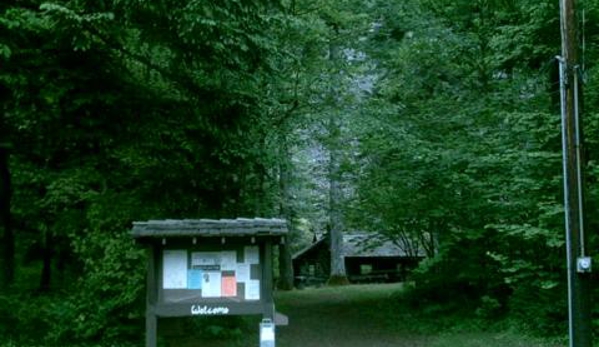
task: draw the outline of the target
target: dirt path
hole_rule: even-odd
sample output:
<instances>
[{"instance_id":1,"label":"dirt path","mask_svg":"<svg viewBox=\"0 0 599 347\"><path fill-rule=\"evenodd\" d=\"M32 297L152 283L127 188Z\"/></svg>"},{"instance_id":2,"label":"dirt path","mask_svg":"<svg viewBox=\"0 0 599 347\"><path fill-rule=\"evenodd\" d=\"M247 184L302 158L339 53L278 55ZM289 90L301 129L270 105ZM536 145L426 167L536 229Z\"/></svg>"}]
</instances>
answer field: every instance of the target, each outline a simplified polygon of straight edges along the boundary
<instances>
[{"instance_id":1,"label":"dirt path","mask_svg":"<svg viewBox=\"0 0 599 347\"><path fill-rule=\"evenodd\" d=\"M399 285L365 286L356 286L353 290L329 288L323 289L309 289L304 291L279 294L278 310L288 314L290 322L289 326L279 328L277 346L284 347L329 347L361 347L368 346L377 347L428 346L428 339L421 336L411 336L405 333L399 332L392 327L393 322L388 322L389 308L389 296L399 289Z\"/></svg>"}]
</instances>

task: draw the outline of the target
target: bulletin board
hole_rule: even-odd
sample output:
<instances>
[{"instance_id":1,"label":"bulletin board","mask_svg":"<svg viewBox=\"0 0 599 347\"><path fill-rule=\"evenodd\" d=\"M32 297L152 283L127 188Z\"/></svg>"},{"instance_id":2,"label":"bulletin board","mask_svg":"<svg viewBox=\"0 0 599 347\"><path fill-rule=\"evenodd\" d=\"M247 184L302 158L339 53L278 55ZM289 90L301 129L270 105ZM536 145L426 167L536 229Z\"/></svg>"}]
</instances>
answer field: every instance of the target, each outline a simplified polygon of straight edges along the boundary
<instances>
[{"instance_id":1,"label":"bulletin board","mask_svg":"<svg viewBox=\"0 0 599 347\"><path fill-rule=\"evenodd\" d=\"M260 260L260 247L255 245L224 247L220 250L198 247L191 249L163 249L161 256L160 282L161 292L159 301L163 303L172 303L204 301L208 302L225 301L241 302L248 301L259 301L261 298L262 268Z\"/></svg>"},{"instance_id":2,"label":"bulletin board","mask_svg":"<svg viewBox=\"0 0 599 347\"><path fill-rule=\"evenodd\" d=\"M147 248L146 305L146 347L156 347L158 318L206 315L262 315L263 319L274 321L275 311L273 296L273 244L283 244L287 229L286 221L281 219L247 218L215 220L211 219L155 220L134 222L131 234L136 241Z\"/></svg>"}]
</instances>

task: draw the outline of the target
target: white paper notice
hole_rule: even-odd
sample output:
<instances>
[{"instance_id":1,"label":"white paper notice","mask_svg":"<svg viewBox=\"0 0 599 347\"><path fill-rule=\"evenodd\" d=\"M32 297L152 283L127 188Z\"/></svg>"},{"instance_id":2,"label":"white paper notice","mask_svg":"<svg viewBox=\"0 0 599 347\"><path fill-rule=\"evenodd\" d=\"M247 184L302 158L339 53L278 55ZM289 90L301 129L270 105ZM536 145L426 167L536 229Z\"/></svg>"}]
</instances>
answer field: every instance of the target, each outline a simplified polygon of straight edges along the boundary
<instances>
[{"instance_id":1,"label":"white paper notice","mask_svg":"<svg viewBox=\"0 0 599 347\"><path fill-rule=\"evenodd\" d=\"M236 274L237 282L241 283L245 283L249 281L250 279L250 264L240 263L236 265Z\"/></svg>"},{"instance_id":2,"label":"white paper notice","mask_svg":"<svg viewBox=\"0 0 599 347\"><path fill-rule=\"evenodd\" d=\"M221 264L221 270L224 271L235 271L236 269L237 259L237 255L236 251L224 251L220 253L221 261L220 266Z\"/></svg>"},{"instance_id":3,"label":"white paper notice","mask_svg":"<svg viewBox=\"0 0 599 347\"><path fill-rule=\"evenodd\" d=\"M163 253L163 289L183 289L187 288L187 251L183 250L165 250Z\"/></svg>"},{"instance_id":4,"label":"white paper notice","mask_svg":"<svg viewBox=\"0 0 599 347\"><path fill-rule=\"evenodd\" d=\"M209 266L220 265L220 252L191 252L191 267L198 266Z\"/></svg>"},{"instance_id":5,"label":"white paper notice","mask_svg":"<svg viewBox=\"0 0 599 347\"><path fill-rule=\"evenodd\" d=\"M245 260L244 262L248 264L259 264L259 248L256 246L247 246L245 247L244 248L244 254Z\"/></svg>"},{"instance_id":6,"label":"white paper notice","mask_svg":"<svg viewBox=\"0 0 599 347\"><path fill-rule=\"evenodd\" d=\"M258 280L250 280L245 283L245 300L259 300L260 298L260 281Z\"/></svg>"},{"instance_id":7,"label":"white paper notice","mask_svg":"<svg viewBox=\"0 0 599 347\"><path fill-rule=\"evenodd\" d=\"M202 284L201 288L202 292L202 297L206 298L217 297L221 297L221 282L222 278L221 276L221 272L217 271L204 271L202 275Z\"/></svg>"}]
</instances>

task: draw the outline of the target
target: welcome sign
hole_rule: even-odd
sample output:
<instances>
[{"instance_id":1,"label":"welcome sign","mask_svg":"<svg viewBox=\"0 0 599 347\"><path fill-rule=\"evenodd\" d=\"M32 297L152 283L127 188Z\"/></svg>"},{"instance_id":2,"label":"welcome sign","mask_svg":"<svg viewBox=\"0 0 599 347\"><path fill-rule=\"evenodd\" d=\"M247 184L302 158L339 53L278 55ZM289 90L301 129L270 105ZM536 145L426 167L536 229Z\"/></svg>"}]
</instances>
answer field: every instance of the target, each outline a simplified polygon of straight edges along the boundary
<instances>
[{"instance_id":1,"label":"welcome sign","mask_svg":"<svg viewBox=\"0 0 599 347\"><path fill-rule=\"evenodd\" d=\"M274 321L275 314L273 296L273 270L272 261L273 247L282 243L287 232L286 221L278 219L239 219L154 220L134 223L132 235L138 243L145 246L148 251L147 280L146 347L156 347L156 335L158 318L169 317L232 315L261 315L263 319Z\"/></svg>"}]
</instances>

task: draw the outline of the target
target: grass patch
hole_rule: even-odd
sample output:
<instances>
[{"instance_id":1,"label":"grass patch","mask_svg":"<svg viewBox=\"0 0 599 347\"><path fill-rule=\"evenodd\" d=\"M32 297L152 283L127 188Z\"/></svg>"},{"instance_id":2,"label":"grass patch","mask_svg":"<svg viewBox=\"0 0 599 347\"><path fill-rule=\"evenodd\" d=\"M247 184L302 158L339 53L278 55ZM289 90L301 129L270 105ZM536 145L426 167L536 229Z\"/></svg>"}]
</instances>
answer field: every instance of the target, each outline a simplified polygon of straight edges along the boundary
<instances>
[{"instance_id":1,"label":"grass patch","mask_svg":"<svg viewBox=\"0 0 599 347\"><path fill-rule=\"evenodd\" d=\"M290 334L301 334L304 342L303 346L319 346L318 341L331 341L330 345L347 346L391 346L456 347L513 347L561 347L567 345L561 341L554 341L530 337L513 329L514 325L502 320L496 322L482 318L474 311L458 307L452 308L430 305L414 308L405 297L406 292L401 284L379 284L375 285L353 285L341 287L325 287L277 293L277 309L290 316ZM292 338L284 337L286 328L282 328L283 346L301 346L292 343ZM297 329L293 324L312 324L304 329ZM339 341L340 336L346 336L351 341ZM372 339L375 335L380 341ZM309 340L314 334L314 341Z\"/></svg>"},{"instance_id":2,"label":"grass patch","mask_svg":"<svg viewBox=\"0 0 599 347\"><path fill-rule=\"evenodd\" d=\"M489 332L475 332L471 333L457 333L441 334L434 338L429 347L507 347L562 347L566 345L563 342L546 340L537 338L526 337L521 334L512 332L501 332L497 333Z\"/></svg>"}]
</instances>

